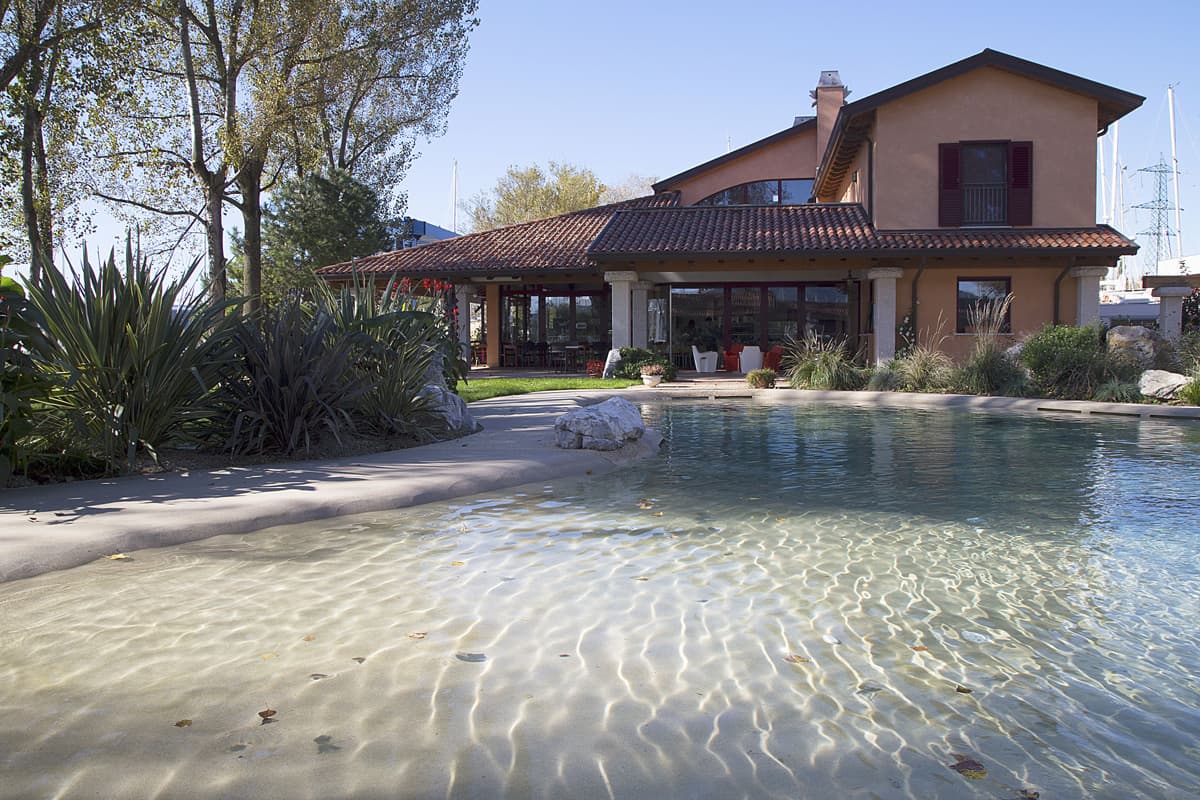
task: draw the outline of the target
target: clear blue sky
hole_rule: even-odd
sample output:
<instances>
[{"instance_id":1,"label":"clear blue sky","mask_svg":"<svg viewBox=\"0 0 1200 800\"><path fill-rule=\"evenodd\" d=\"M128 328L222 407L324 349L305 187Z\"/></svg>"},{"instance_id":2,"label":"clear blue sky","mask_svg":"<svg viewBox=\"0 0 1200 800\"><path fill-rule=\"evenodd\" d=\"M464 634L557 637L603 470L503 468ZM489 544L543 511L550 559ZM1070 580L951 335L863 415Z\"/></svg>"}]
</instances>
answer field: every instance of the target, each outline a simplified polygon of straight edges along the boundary
<instances>
[{"instance_id":1,"label":"clear blue sky","mask_svg":"<svg viewBox=\"0 0 1200 800\"><path fill-rule=\"evenodd\" d=\"M457 159L459 201L491 188L508 166L563 161L590 168L604 181L619 182L632 173L661 179L787 127L794 116L812 113L809 93L822 69L837 69L856 100L990 47L1146 96L1144 105L1120 122L1121 159L1131 173L1170 154L1166 86L1175 83L1185 253L1200 254L1200 70L1193 49L1200 26L1200 1L1152 0L1143 3L1016 0L993 8L962 2L875 2L837 3L682 0L610 0L604 3L518 0L481 0L479 19L446 135L420 145L420 154L403 181L410 215L448 228L451 224L451 164ZM123 240L124 228L100 212L90 248L103 250ZM1133 176L1126 184L1126 206L1151 200L1154 185L1144 176ZM1132 237L1149 226L1147 211L1128 211L1121 230ZM227 226L241 227L237 213L228 213ZM78 253L78 243L68 243L68 253Z\"/></svg>"},{"instance_id":2,"label":"clear blue sky","mask_svg":"<svg viewBox=\"0 0 1200 800\"><path fill-rule=\"evenodd\" d=\"M1193 47L1200 28L1200 2L1011 2L993 7L960 2L717 2L666 0L577 3L481 0L480 17L446 135L420 147L421 155L404 180L411 215L448 227L451 219L451 163L457 159L459 200L491 187L508 165L566 161L593 169L603 180L615 182L632 173L662 178L743 145L788 126L795 115L812 113L808 95L821 69L839 69L855 100L990 47L1146 96L1145 105L1120 123L1121 160L1132 170L1155 163L1160 152L1169 157L1166 86L1177 85L1177 136L1182 174L1184 250L1200 254L1200 72ZM1128 206L1151 199L1152 183L1135 177L1125 187ZM1133 236L1149 224L1146 212L1128 213L1123 231Z\"/></svg>"}]
</instances>

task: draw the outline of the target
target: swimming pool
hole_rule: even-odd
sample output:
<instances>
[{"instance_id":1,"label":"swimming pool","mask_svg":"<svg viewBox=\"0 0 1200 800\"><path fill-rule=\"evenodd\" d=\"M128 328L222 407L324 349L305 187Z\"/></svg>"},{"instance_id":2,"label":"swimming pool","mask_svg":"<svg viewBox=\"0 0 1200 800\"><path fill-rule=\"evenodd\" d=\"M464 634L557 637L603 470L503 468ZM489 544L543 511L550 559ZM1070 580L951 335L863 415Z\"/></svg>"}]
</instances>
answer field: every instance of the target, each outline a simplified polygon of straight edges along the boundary
<instances>
[{"instance_id":1,"label":"swimming pool","mask_svg":"<svg viewBox=\"0 0 1200 800\"><path fill-rule=\"evenodd\" d=\"M737 797L1014 797L1035 790L1044 798L1193 797L1200 793L1200 599L1196 520L1200 517L1200 428L1154 423L1096 422L959 413L701 403L645 406L644 413L671 442L659 457L624 471L428 506L208 539L0 586L0 797L432 797L436 796Z\"/></svg>"}]
</instances>

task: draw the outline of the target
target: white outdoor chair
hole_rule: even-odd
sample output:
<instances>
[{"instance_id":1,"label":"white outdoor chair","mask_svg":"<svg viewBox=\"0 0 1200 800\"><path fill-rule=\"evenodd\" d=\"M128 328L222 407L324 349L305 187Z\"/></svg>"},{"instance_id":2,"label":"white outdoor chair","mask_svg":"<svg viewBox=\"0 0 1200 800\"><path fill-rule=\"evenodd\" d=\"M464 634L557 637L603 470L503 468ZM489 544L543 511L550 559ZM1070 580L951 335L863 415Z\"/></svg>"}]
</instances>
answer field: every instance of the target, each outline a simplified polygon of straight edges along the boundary
<instances>
[{"instance_id":1,"label":"white outdoor chair","mask_svg":"<svg viewBox=\"0 0 1200 800\"><path fill-rule=\"evenodd\" d=\"M718 353L714 351L701 352L695 345L691 347L697 373L715 373L717 369L718 357Z\"/></svg>"},{"instance_id":2,"label":"white outdoor chair","mask_svg":"<svg viewBox=\"0 0 1200 800\"><path fill-rule=\"evenodd\" d=\"M748 373L754 370L762 368L763 356L761 349L757 346L745 346L741 352L740 357L740 369L742 373Z\"/></svg>"}]
</instances>

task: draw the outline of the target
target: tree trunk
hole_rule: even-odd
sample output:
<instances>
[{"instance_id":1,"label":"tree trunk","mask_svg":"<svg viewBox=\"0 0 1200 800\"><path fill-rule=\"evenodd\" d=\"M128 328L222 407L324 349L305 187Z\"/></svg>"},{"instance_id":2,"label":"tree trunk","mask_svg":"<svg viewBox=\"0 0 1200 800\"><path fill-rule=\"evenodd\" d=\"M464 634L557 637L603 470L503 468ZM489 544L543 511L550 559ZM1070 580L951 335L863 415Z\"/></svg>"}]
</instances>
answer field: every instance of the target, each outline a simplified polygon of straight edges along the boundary
<instances>
[{"instance_id":1,"label":"tree trunk","mask_svg":"<svg viewBox=\"0 0 1200 800\"><path fill-rule=\"evenodd\" d=\"M266 165L261 160L247 159L237 174L237 182L241 199L244 228L243 252L247 299L245 308L248 313L255 311L261 306L262 272L262 246L261 231L262 215L261 206L262 176Z\"/></svg>"},{"instance_id":2,"label":"tree trunk","mask_svg":"<svg viewBox=\"0 0 1200 800\"><path fill-rule=\"evenodd\" d=\"M21 190L23 218L29 248L31 281L36 284L40 282L42 266L46 255L42 235L43 227L39 219L39 211L35 186L35 140L40 129L40 116L34 99L27 97L23 104L23 125L21 147Z\"/></svg>"},{"instance_id":3,"label":"tree trunk","mask_svg":"<svg viewBox=\"0 0 1200 800\"><path fill-rule=\"evenodd\" d=\"M224 194L224 170L196 176L203 184L205 198L205 222L209 261L210 294L212 299L219 302L226 297L228 280L224 250L224 234L222 217Z\"/></svg>"}]
</instances>

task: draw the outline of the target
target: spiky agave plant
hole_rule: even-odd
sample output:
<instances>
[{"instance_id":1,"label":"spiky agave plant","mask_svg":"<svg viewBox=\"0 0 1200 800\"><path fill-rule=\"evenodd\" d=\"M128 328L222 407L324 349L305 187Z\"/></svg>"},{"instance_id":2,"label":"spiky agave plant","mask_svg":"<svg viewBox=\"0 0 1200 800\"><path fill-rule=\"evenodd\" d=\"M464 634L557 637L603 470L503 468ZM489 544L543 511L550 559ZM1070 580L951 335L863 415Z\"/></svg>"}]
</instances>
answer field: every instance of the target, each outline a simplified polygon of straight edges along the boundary
<instances>
[{"instance_id":1,"label":"spiky agave plant","mask_svg":"<svg viewBox=\"0 0 1200 800\"><path fill-rule=\"evenodd\" d=\"M857 365L846 341L841 339L825 339L810 330L803 338L798 340L790 337L785 341L783 361L788 381L794 388L838 390L860 389L866 381L866 372Z\"/></svg>"},{"instance_id":2,"label":"spiky agave plant","mask_svg":"<svg viewBox=\"0 0 1200 800\"><path fill-rule=\"evenodd\" d=\"M229 357L229 324L225 313L234 301L213 302L203 291L190 291L188 284L200 261L195 262L178 278L170 278L165 267L157 270L127 247L124 268L118 266L114 252L94 267L84 251L81 267L70 279L51 263L44 263L42 282L29 287L30 298L44 319L50 345L42 364L57 379L58 387L45 402L57 424L71 428L58 433L83 438L88 449L102 459L108 472L132 471L140 449L157 459L158 448L185 434L189 425L209 419L215 411L216 387Z\"/></svg>"}]
</instances>

